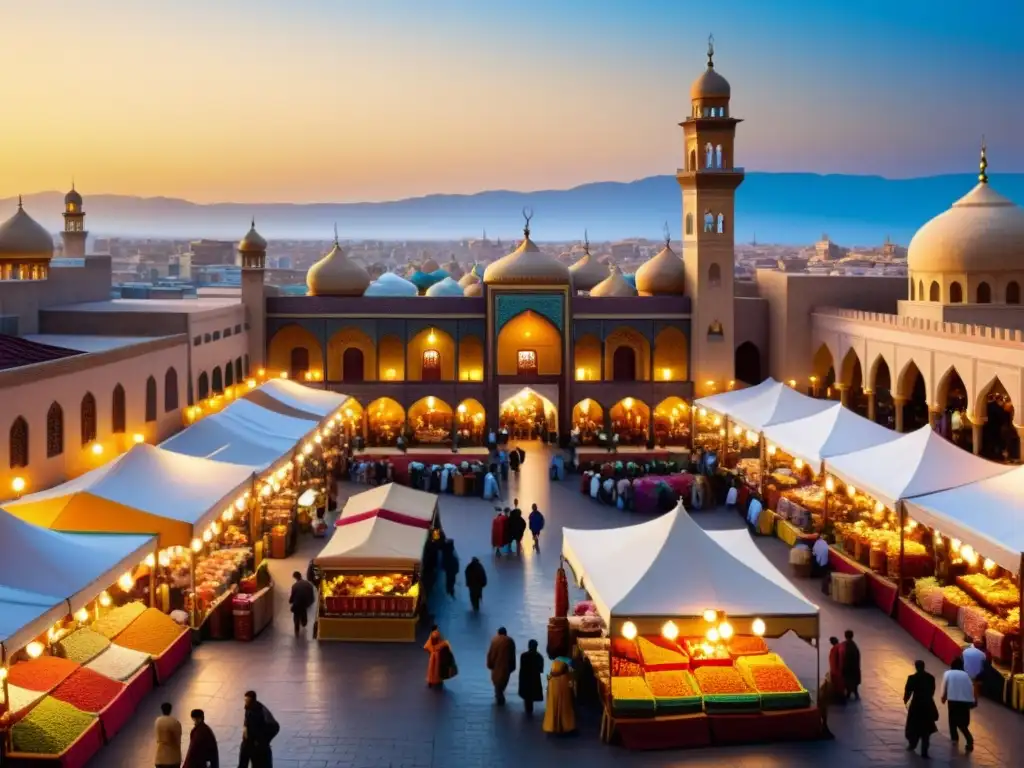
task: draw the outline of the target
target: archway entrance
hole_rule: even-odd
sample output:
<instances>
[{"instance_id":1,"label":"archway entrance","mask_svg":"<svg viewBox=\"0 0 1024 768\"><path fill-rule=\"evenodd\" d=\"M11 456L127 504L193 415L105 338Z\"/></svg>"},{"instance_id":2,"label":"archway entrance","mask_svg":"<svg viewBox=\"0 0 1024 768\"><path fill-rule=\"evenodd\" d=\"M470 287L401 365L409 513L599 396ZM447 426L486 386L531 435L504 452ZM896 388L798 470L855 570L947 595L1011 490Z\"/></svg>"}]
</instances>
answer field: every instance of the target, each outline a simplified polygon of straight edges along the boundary
<instances>
[{"instance_id":1,"label":"archway entrance","mask_svg":"<svg viewBox=\"0 0 1024 768\"><path fill-rule=\"evenodd\" d=\"M597 401L588 398L581 401L574 407L572 416L573 430L580 445L589 445L597 443L599 434L604 430L604 410Z\"/></svg>"},{"instance_id":2,"label":"archway entrance","mask_svg":"<svg viewBox=\"0 0 1024 768\"><path fill-rule=\"evenodd\" d=\"M844 381L847 387L846 403L849 408L859 415L867 417L867 399L864 395L863 388L863 372L860 359L852 349L848 353L843 365L844 371Z\"/></svg>"},{"instance_id":3,"label":"archway entrance","mask_svg":"<svg viewBox=\"0 0 1024 768\"><path fill-rule=\"evenodd\" d=\"M449 404L434 396L428 396L411 405L408 411L407 421L411 432L410 439L410 445L435 445L450 444L451 440L453 419L453 410Z\"/></svg>"},{"instance_id":4,"label":"archway entrance","mask_svg":"<svg viewBox=\"0 0 1024 768\"><path fill-rule=\"evenodd\" d=\"M613 364L612 381L636 381L636 354L633 348L626 346L618 346L613 353Z\"/></svg>"},{"instance_id":5,"label":"archway entrance","mask_svg":"<svg viewBox=\"0 0 1024 768\"><path fill-rule=\"evenodd\" d=\"M937 404L941 409L936 429L941 435L966 451L973 452L973 436L966 386L955 368L950 368L940 383Z\"/></svg>"},{"instance_id":6,"label":"archway entrance","mask_svg":"<svg viewBox=\"0 0 1024 768\"><path fill-rule=\"evenodd\" d=\"M815 397L839 400L839 393L834 389L835 379L835 365L833 357L827 345L822 344L816 353L813 360L813 368L815 375L812 381L812 392Z\"/></svg>"},{"instance_id":7,"label":"archway entrance","mask_svg":"<svg viewBox=\"0 0 1024 768\"><path fill-rule=\"evenodd\" d=\"M377 447L392 446L396 445L398 436L404 432L406 423L405 411L397 402L392 399L384 397L375 400L366 407L368 445Z\"/></svg>"},{"instance_id":8,"label":"archway entrance","mask_svg":"<svg viewBox=\"0 0 1024 768\"><path fill-rule=\"evenodd\" d=\"M737 380L753 386L762 382L761 363L760 352L757 346L748 340L737 347L734 355L735 375Z\"/></svg>"},{"instance_id":9,"label":"archway entrance","mask_svg":"<svg viewBox=\"0 0 1024 768\"><path fill-rule=\"evenodd\" d=\"M650 423L650 409L646 404L631 397L627 397L615 404L609 411L612 436L618 434L620 445L644 446L648 442Z\"/></svg>"},{"instance_id":10,"label":"archway entrance","mask_svg":"<svg viewBox=\"0 0 1024 768\"><path fill-rule=\"evenodd\" d=\"M505 397L501 401L499 412L499 429L506 433L511 440L547 439L550 433L558 431L557 391L554 394L554 401L541 392L541 388L525 387ZM499 398L508 393L499 391Z\"/></svg>"},{"instance_id":11,"label":"archway entrance","mask_svg":"<svg viewBox=\"0 0 1024 768\"><path fill-rule=\"evenodd\" d=\"M875 422L891 429L895 429L895 414L893 405L891 373L887 362L880 357L877 361L872 395L875 399Z\"/></svg>"},{"instance_id":12,"label":"archway entrance","mask_svg":"<svg viewBox=\"0 0 1024 768\"><path fill-rule=\"evenodd\" d=\"M679 397L673 396L664 400L654 408L654 431L655 443L660 446L667 446L690 447L690 420L689 405Z\"/></svg>"},{"instance_id":13,"label":"archway entrance","mask_svg":"<svg viewBox=\"0 0 1024 768\"><path fill-rule=\"evenodd\" d=\"M900 390L908 398L903 407L902 427L905 433L913 431L928 424L927 397L925 381L915 363L911 361L904 372Z\"/></svg>"},{"instance_id":14,"label":"archway entrance","mask_svg":"<svg viewBox=\"0 0 1024 768\"><path fill-rule=\"evenodd\" d=\"M342 379L346 382L360 382L364 381L364 355L362 350L354 347L349 347L344 350L342 357Z\"/></svg>"},{"instance_id":15,"label":"archway entrance","mask_svg":"<svg viewBox=\"0 0 1024 768\"><path fill-rule=\"evenodd\" d=\"M1015 409L1012 400L998 378L996 378L983 398L986 418L982 431L982 439L981 456L1003 462L1019 462L1021 457L1021 446L1019 437L1013 425Z\"/></svg>"}]
</instances>

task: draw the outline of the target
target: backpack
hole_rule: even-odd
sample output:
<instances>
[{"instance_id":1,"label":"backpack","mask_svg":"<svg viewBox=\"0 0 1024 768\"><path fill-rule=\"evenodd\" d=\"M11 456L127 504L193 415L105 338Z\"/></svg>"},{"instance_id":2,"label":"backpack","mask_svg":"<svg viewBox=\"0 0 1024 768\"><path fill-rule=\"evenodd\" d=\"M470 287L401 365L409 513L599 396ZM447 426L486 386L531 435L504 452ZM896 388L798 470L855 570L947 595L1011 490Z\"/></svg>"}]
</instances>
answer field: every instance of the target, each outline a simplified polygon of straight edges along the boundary
<instances>
[{"instance_id":1,"label":"backpack","mask_svg":"<svg viewBox=\"0 0 1024 768\"><path fill-rule=\"evenodd\" d=\"M268 744L280 733L280 725L276 720L270 711L265 705L262 705Z\"/></svg>"}]
</instances>

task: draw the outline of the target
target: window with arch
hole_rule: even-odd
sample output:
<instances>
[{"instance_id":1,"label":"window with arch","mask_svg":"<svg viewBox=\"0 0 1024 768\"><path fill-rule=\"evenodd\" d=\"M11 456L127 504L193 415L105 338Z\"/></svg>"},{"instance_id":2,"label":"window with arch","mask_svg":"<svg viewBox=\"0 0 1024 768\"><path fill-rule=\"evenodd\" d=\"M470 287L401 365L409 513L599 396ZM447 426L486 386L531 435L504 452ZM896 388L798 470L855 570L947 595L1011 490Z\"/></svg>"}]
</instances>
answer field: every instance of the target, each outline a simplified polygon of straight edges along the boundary
<instances>
[{"instance_id":1,"label":"window with arch","mask_svg":"<svg viewBox=\"0 0 1024 768\"><path fill-rule=\"evenodd\" d=\"M714 147L709 141L705 146L705 152L706 158L705 167L708 169L712 169L714 160Z\"/></svg>"},{"instance_id":2,"label":"window with arch","mask_svg":"<svg viewBox=\"0 0 1024 768\"><path fill-rule=\"evenodd\" d=\"M696 150L691 150L689 156L689 166L688 170L693 171L697 171L697 157Z\"/></svg>"},{"instance_id":3,"label":"window with arch","mask_svg":"<svg viewBox=\"0 0 1024 768\"><path fill-rule=\"evenodd\" d=\"M925 297L923 281L918 280L917 297L917 301L925 301Z\"/></svg>"},{"instance_id":4,"label":"window with arch","mask_svg":"<svg viewBox=\"0 0 1024 768\"><path fill-rule=\"evenodd\" d=\"M245 354L243 358L243 369L246 376L250 376L250 368L249 355Z\"/></svg>"},{"instance_id":5,"label":"window with arch","mask_svg":"<svg viewBox=\"0 0 1024 768\"><path fill-rule=\"evenodd\" d=\"M954 281L950 286L950 303L958 304L963 302L963 293L962 288L959 282Z\"/></svg>"},{"instance_id":6,"label":"window with arch","mask_svg":"<svg viewBox=\"0 0 1024 768\"><path fill-rule=\"evenodd\" d=\"M218 366L213 369L212 378L212 389L215 394L221 394L223 391L223 381L221 368Z\"/></svg>"},{"instance_id":7,"label":"window with arch","mask_svg":"<svg viewBox=\"0 0 1024 768\"><path fill-rule=\"evenodd\" d=\"M126 404L125 391L122 385L117 384L113 390L112 399L112 411L111 418L112 432L115 434L123 434L126 429Z\"/></svg>"},{"instance_id":8,"label":"window with arch","mask_svg":"<svg viewBox=\"0 0 1024 768\"><path fill-rule=\"evenodd\" d=\"M64 434L63 411L59 403L55 402L50 405L47 415L47 457L52 458L61 455L64 449Z\"/></svg>"},{"instance_id":9,"label":"window with arch","mask_svg":"<svg viewBox=\"0 0 1024 768\"><path fill-rule=\"evenodd\" d=\"M910 280L910 300L913 301L915 300L915 284L913 280Z\"/></svg>"},{"instance_id":10,"label":"window with arch","mask_svg":"<svg viewBox=\"0 0 1024 768\"><path fill-rule=\"evenodd\" d=\"M693 234L693 216L692 212L688 212L685 217L685 233L688 237Z\"/></svg>"},{"instance_id":11,"label":"window with arch","mask_svg":"<svg viewBox=\"0 0 1024 768\"><path fill-rule=\"evenodd\" d=\"M1021 303L1020 296L1020 286L1016 281L1012 281L1007 284L1005 295L1005 302L1008 304L1012 304L1016 305Z\"/></svg>"},{"instance_id":12,"label":"window with arch","mask_svg":"<svg viewBox=\"0 0 1024 768\"><path fill-rule=\"evenodd\" d=\"M982 282L977 286L976 297L976 302L980 304L986 304L991 303L991 288L987 282Z\"/></svg>"},{"instance_id":13,"label":"window with arch","mask_svg":"<svg viewBox=\"0 0 1024 768\"><path fill-rule=\"evenodd\" d=\"M10 443L9 447L10 469L18 469L28 466L29 460L28 426L27 421L20 416L15 419L10 429Z\"/></svg>"},{"instance_id":14,"label":"window with arch","mask_svg":"<svg viewBox=\"0 0 1024 768\"><path fill-rule=\"evenodd\" d=\"M150 376L147 380L146 385L145 418L145 422L153 422L157 420L157 384L154 377Z\"/></svg>"},{"instance_id":15,"label":"window with arch","mask_svg":"<svg viewBox=\"0 0 1024 768\"><path fill-rule=\"evenodd\" d=\"M929 289L929 300L937 303L940 299L940 289L939 284L935 281L933 281Z\"/></svg>"},{"instance_id":16,"label":"window with arch","mask_svg":"<svg viewBox=\"0 0 1024 768\"><path fill-rule=\"evenodd\" d=\"M421 372L421 379L425 381L438 381L441 377L441 361L440 352L435 349L428 349L423 351L422 355Z\"/></svg>"},{"instance_id":17,"label":"window with arch","mask_svg":"<svg viewBox=\"0 0 1024 768\"><path fill-rule=\"evenodd\" d=\"M234 368L232 362L229 360L225 366L225 386L229 387L233 386L234 382Z\"/></svg>"},{"instance_id":18,"label":"window with arch","mask_svg":"<svg viewBox=\"0 0 1024 768\"><path fill-rule=\"evenodd\" d=\"M165 375L165 389L164 408L165 412L170 412L177 409L179 405L178 390L178 379L176 369L171 367L167 371Z\"/></svg>"},{"instance_id":19,"label":"window with arch","mask_svg":"<svg viewBox=\"0 0 1024 768\"><path fill-rule=\"evenodd\" d=\"M90 393L86 393L82 400L80 408L81 428L81 444L85 446L96 439L97 433L97 411L95 397Z\"/></svg>"},{"instance_id":20,"label":"window with arch","mask_svg":"<svg viewBox=\"0 0 1024 768\"><path fill-rule=\"evenodd\" d=\"M708 275L708 281L710 286L718 286L721 284L722 276L720 266L716 263L712 263L709 268Z\"/></svg>"},{"instance_id":21,"label":"window with arch","mask_svg":"<svg viewBox=\"0 0 1024 768\"><path fill-rule=\"evenodd\" d=\"M209 394L209 378L208 373L204 372L199 375L197 386L197 391L198 399L202 400L208 398Z\"/></svg>"},{"instance_id":22,"label":"window with arch","mask_svg":"<svg viewBox=\"0 0 1024 768\"><path fill-rule=\"evenodd\" d=\"M242 358L238 357L235 361L234 368L235 366L235 378L238 383L242 383L243 378L244 378L242 362Z\"/></svg>"},{"instance_id":23,"label":"window with arch","mask_svg":"<svg viewBox=\"0 0 1024 768\"><path fill-rule=\"evenodd\" d=\"M723 152L722 145L718 144L715 149L715 166L719 169L723 168Z\"/></svg>"},{"instance_id":24,"label":"window with arch","mask_svg":"<svg viewBox=\"0 0 1024 768\"><path fill-rule=\"evenodd\" d=\"M721 234L725 233L725 219L724 214L720 213L717 218L717 233Z\"/></svg>"}]
</instances>

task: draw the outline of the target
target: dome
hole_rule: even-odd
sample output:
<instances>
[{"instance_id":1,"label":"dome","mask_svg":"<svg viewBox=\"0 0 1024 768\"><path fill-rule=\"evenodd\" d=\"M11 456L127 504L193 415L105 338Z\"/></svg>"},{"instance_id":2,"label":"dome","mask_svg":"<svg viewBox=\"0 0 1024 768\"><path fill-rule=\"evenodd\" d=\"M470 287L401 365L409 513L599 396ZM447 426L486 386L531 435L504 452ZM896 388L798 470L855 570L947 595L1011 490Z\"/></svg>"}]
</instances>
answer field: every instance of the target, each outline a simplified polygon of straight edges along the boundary
<instances>
[{"instance_id":1,"label":"dome","mask_svg":"<svg viewBox=\"0 0 1024 768\"><path fill-rule=\"evenodd\" d=\"M459 285L465 288L472 284L480 282L479 267L478 265L474 265L471 270L459 279Z\"/></svg>"},{"instance_id":2,"label":"dome","mask_svg":"<svg viewBox=\"0 0 1024 768\"><path fill-rule=\"evenodd\" d=\"M692 83L690 90L690 97L693 102L704 99L729 99L731 95L731 87L727 80L714 69L713 57L714 53L713 42L709 40L707 69Z\"/></svg>"},{"instance_id":3,"label":"dome","mask_svg":"<svg viewBox=\"0 0 1024 768\"><path fill-rule=\"evenodd\" d=\"M18 208L14 215L0 226L0 259L8 258L51 259L53 255L54 245L53 239L48 231L25 212L19 196Z\"/></svg>"},{"instance_id":4,"label":"dome","mask_svg":"<svg viewBox=\"0 0 1024 768\"><path fill-rule=\"evenodd\" d=\"M673 252L667 242L665 247L656 255L639 267L635 274L635 283L638 293L645 296L666 295L676 295L684 293L685 271L682 259Z\"/></svg>"},{"instance_id":5,"label":"dome","mask_svg":"<svg viewBox=\"0 0 1024 768\"><path fill-rule=\"evenodd\" d=\"M464 289L459 283L449 276L431 286L426 291L424 295L430 297L460 297L464 295Z\"/></svg>"},{"instance_id":6,"label":"dome","mask_svg":"<svg viewBox=\"0 0 1024 768\"><path fill-rule=\"evenodd\" d=\"M986 178L944 212L932 219L919 229L911 241L908 251L908 270L912 273L979 273L1009 271L1022 271L1024 263L1024 209L990 188Z\"/></svg>"},{"instance_id":7,"label":"dome","mask_svg":"<svg viewBox=\"0 0 1024 768\"><path fill-rule=\"evenodd\" d=\"M433 273L429 274L418 270L409 275L408 279L416 286L419 291L425 291L438 282L444 279L445 276L440 276Z\"/></svg>"},{"instance_id":8,"label":"dome","mask_svg":"<svg viewBox=\"0 0 1024 768\"><path fill-rule=\"evenodd\" d=\"M478 281L470 284L464 288L464 296L471 297L479 297L483 296L483 289L484 283L478 280Z\"/></svg>"},{"instance_id":9,"label":"dome","mask_svg":"<svg viewBox=\"0 0 1024 768\"><path fill-rule=\"evenodd\" d=\"M620 270L616 265L612 265L610 269L610 274L601 282L590 290L590 296L595 297L629 297L638 295L636 289L628 282L624 278Z\"/></svg>"},{"instance_id":10,"label":"dome","mask_svg":"<svg viewBox=\"0 0 1024 768\"><path fill-rule=\"evenodd\" d=\"M74 206L74 210L81 210L83 202L83 198L76 190L73 183L71 190L65 195L64 201L66 207Z\"/></svg>"},{"instance_id":11,"label":"dome","mask_svg":"<svg viewBox=\"0 0 1024 768\"><path fill-rule=\"evenodd\" d=\"M457 280L463 277L464 272L460 264L453 258L441 268L448 273L452 277Z\"/></svg>"},{"instance_id":12,"label":"dome","mask_svg":"<svg viewBox=\"0 0 1024 768\"><path fill-rule=\"evenodd\" d=\"M237 245L237 250L241 253L266 252L267 247L267 242L255 229L255 223L253 219L250 229Z\"/></svg>"},{"instance_id":13,"label":"dome","mask_svg":"<svg viewBox=\"0 0 1024 768\"><path fill-rule=\"evenodd\" d=\"M530 238L530 230L528 224L524 229L524 238L516 250L489 265L485 270L483 280L485 284L528 285L554 285L569 284L571 279L568 267L555 258L542 253Z\"/></svg>"},{"instance_id":14,"label":"dome","mask_svg":"<svg viewBox=\"0 0 1024 768\"><path fill-rule=\"evenodd\" d=\"M436 261L432 258L426 258L420 266L420 270L429 274L436 271L441 268Z\"/></svg>"},{"instance_id":15,"label":"dome","mask_svg":"<svg viewBox=\"0 0 1024 768\"><path fill-rule=\"evenodd\" d=\"M569 267L573 289L577 291L590 291L597 285L606 279L609 274L608 269L600 264L587 250L581 258Z\"/></svg>"},{"instance_id":16,"label":"dome","mask_svg":"<svg viewBox=\"0 0 1024 768\"><path fill-rule=\"evenodd\" d=\"M347 256L336 239L332 250L308 270L306 278L309 296L362 296L371 282L369 273L361 266L352 262Z\"/></svg>"},{"instance_id":17,"label":"dome","mask_svg":"<svg viewBox=\"0 0 1024 768\"><path fill-rule=\"evenodd\" d=\"M418 296L419 292L416 286L411 282L394 273L386 272L368 286L363 295L369 297L375 296L380 297L411 297Z\"/></svg>"}]
</instances>

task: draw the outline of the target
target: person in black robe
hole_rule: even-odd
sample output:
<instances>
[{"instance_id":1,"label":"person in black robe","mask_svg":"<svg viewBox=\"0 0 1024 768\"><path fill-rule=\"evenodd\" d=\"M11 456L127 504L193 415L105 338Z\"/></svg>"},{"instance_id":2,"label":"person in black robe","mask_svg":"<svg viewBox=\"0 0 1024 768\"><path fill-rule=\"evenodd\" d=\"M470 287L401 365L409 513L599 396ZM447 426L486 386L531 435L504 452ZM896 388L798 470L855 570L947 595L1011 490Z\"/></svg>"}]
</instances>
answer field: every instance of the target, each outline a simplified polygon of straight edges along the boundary
<instances>
[{"instance_id":1,"label":"person in black robe","mask_svg":"<svg viewBox=\"0 0 1024 768\"><path fill-rule=\"evenodd\" d=\"M907 678L903 700L907 708L905 731L909 751L915 750L919 742L921 743L921 757L928 757L930 736L937 731L936 723L939 717L938 709L934 701L936 686L935 677L925 671L925 663L919 659L915 664L916 672Z\"/></svg>"},{"instance_id":2,"label":"person in black robe","mask_svg":"<svg viewBox=\"0 0 1024 768\"><path fill-rule=\"evenodd\" d=\"M518 453L515 449L509 452L509 465L511 470L514 474L518 474L520 466L520 458Z\"/></svg>"},{"instance_id":3,"label":"person in black robe","mask_svg":"<svg viewBox=\"0 0 1024 768\"><path fill-rule=\"evenodd\" d=\"M483 591L487 583L487 577L484 567L477 557L473 557L471 561L467 566L464 573L465 582L469 595L473 611L478 611Z\"/></svg>"},{"instance_id":4,"label":"person in black robe","mask_svg":"<svg viewBox=\"0 0 1024 768\"><path fill-rule=\"evenodd\" d=\"M446 577L446 593L450 598L455 598L455 586L460 564L454 548L454 540L450 539L445 542L442 554L442 562Z\"/></svg>"},{"instance_id":5,"label":"person in black robe","mask_svg":"<svg viewBox=\"0 0 1024 768\"><path fill-rule=\"evenodd\" d=\"M544 658L538 651L538 642L531 639L528 644L528 650L521 654L519 668L518 694L524 703L524 708L527 715L532 715L535 702L544 701L544 694L542 681L544 669Z\"/></svg>"},{"instance_id":6,"label":"person in black robe","mask_svg":"<svg viewBox=\"0 0 1024 768\"><path fill-rule=\"evenodd\" d=\"M843 669L842 669L847 699L852 695L855 699L859 700L859 686L861 682L861 657L859 648L853 639L854 635L853 630L845 630Z\"/></svg>"}]
</instances>

